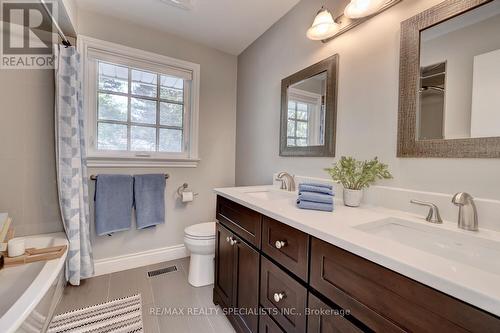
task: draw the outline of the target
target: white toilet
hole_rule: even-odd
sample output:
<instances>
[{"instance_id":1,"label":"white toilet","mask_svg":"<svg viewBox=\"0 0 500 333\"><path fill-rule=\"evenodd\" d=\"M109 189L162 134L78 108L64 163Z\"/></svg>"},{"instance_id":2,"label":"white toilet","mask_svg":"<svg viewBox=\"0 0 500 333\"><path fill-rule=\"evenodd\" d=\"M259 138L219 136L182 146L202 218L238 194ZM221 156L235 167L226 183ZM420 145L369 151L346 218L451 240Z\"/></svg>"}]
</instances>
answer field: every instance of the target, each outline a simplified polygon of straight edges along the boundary
<instances>
[{"instance_id":1,"label":"white toilet","mask_svg":"<svg viewBox=\"0 0 500 333\"><path fill-rule=\"evenodd\" d=\"M215 222L210 222L193 225L185 228L184 242L186 247L191 253L189 271L188 281L192 286L199 287L213 284L214 280L214 265L215 243Z\"/></svg>"}]
</instances>

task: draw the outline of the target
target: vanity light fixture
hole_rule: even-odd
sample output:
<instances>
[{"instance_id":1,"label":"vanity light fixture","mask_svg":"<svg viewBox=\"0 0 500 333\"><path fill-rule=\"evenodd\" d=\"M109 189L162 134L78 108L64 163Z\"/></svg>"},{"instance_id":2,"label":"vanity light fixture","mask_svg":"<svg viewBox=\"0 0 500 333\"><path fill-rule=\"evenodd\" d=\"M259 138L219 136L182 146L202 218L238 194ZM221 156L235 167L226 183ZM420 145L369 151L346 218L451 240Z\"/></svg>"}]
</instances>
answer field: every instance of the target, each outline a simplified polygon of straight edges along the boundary
<instances>
[{"instance_id":1,"label":"vanity light fixture","mask_svg":"<svg viewBox=\"0 0 500 333\"><path fill-rule=\"evenodd\" d=\"M336 34L339 30L339 25L335 22L331 13L323 6L318 12L311 27L307 31L307 37L312 40L324 40L329 38Z\"/></svg>"},{"instance_id":2,"label":"vanity light fixture","mask_svg":"<svg viewBox=\"0 0 500 333\"><path fill-rule=\"evenodd\" d=\"M387 3L387 0L352 0L345 9L344 14L347 18L356 19L366 17L376 13Z\"/></svg>"},{"instance_id":3,"label":"vanity light fixture","mask_svg":"<svg viewBox=\"0 0 500 333\"><path fill-rule=\"evenodd\" d=\"M352 29L370 19L374 16L390 8L403 0L342 0L343 3L349 3L343 11L333 11L332 13L323 6L317 14L312 25L307 31L307 37L312 40L320 40L325 43Z\"/></svg>"}]
</instances>

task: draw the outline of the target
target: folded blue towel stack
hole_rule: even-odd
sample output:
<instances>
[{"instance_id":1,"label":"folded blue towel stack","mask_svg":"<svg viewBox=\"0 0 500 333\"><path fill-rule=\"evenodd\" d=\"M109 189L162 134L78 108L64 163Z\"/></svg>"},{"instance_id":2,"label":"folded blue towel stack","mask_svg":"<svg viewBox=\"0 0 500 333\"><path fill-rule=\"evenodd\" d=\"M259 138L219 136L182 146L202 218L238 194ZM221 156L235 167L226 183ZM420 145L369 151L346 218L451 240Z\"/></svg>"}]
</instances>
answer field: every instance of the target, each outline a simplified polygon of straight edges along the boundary
<instances>
[{"instance_id":1,"label":"folded blue towel stack","mask_svg":"<svg viewBox=\"0 0 500 333\"><path fill-rule=\"evenodd\" d=\"M327 211L331 212L334 208L334 204L333 197L334 196L333 187L330 185L310 183L300 183L299 186L299 193L297 203L298 208L312 210Z\"/></svg>"}]
</instances>

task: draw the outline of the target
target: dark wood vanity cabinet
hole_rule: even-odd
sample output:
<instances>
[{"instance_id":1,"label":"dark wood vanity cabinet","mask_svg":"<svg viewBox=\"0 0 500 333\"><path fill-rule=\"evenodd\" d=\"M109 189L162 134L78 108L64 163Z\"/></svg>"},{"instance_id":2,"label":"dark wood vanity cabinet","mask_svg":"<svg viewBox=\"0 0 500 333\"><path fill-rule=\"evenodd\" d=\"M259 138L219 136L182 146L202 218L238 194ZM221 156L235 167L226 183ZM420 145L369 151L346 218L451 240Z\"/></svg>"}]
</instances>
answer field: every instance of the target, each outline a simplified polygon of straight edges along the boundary
<instances>
[{"instance_id":1,"label":"dark wood vanity cabinet","mask_svg":"<svg viewBox=\"0 0 500 333\"><path fill-rule=\"evenodd\" d=\"M258 317L259 267L260 257L259 253L244 241L219 223L216 224L216 236L214 296L214 303L218 304L227 311L228 316L232 323L239 332L249 332L254 333L258 332ZM234 309L249 309L253 311L234 311Z\"/></svg>"},{"instance_id":2,"label":"dark wood vanity cabinet","mask_svg":"<svg viewBox=\"0 0 500 333\"><path fill-rule=\"evenodd\" d=\"M307 332L312 333L362 333L364 330L353 324L342 316L339 309L335 309L328 305L317 297L310 293L309 292L308 303L308 321Z\"/></svg>"},{"instance_id":3,"label":"dark wood vanity cabinet","mask_svg":"<svg viewBox=\"0 0 500 333\"><path fill-rule=\"evenodd\" d=\"M214 302L229 310L228 317L237 332L299 333L368 332L500 332L500 322L499 318L379 265L302 232L222 197L217 198L217 219L215 265ZM255 314L258 307L260 315Z\"/></svg>"}]
</instances>

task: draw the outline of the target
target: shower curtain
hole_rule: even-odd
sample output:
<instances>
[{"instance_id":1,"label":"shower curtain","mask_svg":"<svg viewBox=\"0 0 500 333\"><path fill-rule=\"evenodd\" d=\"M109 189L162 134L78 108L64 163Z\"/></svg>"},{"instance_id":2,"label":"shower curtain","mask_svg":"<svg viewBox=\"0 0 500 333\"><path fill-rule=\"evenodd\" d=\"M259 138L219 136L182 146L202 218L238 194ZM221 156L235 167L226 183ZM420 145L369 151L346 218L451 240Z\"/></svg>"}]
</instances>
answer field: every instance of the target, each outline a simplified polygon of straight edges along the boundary
<instances>
[{"instance_id":1,"label":"shower curtain","mask_svg":"<svg viewBox=\"0 0 500 333\"><path fill-rule=\"evenodd\" d=\"M92 277L94 270L91 245L90 241L88 187L88 179L86 165L85 133L84 131L82 101L82 88L80 68L80 56L74 47L65 47L61 45L56 45L55 50L57 65L55 72L55 137L57 176L60 209L64 227L69 243L68 255L66 263L66 279L73 285L80 285L80 279Z\"/></svg>"}]
</instances>

